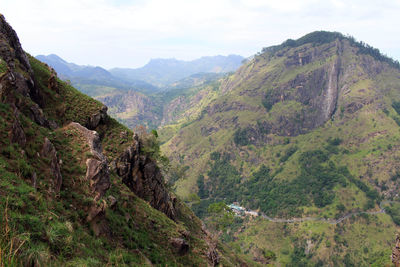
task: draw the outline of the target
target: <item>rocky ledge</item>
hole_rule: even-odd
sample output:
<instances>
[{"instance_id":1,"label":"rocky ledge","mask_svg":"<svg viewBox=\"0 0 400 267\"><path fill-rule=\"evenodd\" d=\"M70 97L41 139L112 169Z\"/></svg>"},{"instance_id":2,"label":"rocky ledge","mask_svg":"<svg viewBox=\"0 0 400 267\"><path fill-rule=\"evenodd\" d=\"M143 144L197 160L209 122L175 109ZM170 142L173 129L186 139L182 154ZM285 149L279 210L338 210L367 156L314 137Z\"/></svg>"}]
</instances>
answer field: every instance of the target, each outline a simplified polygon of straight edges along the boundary
<instances>
[{"instance_id":1,"label":"rocky ledge","mask_svg":"<svg viewBox=\"0 0 400 267\"><path fill-rule=\"evenodd\" d=\"M163 212L170 218L174 220L176 217L176 211L175 206L176 202L176 198L170 195L165 186L162 175L154 160L143 154L140 147L141 145L138 137L135 133L133 140L133 144L126 149L114 164L118 175L122 178L123 183L133 192L138 196L148 201L155 208Z\"/></svg>"}]
</instances>

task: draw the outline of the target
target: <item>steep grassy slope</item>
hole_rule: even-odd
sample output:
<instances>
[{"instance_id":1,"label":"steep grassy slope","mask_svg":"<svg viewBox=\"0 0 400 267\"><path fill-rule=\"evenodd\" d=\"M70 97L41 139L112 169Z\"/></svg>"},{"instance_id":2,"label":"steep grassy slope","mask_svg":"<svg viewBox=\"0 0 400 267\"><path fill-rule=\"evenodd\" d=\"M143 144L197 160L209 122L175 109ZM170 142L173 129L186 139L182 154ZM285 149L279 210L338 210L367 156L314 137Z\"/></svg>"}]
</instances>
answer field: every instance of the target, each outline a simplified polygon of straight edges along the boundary
<instances>
[{"instance_id":1,"label":"steep grassy slope","mask_svg":"<svg viewBox=\"0 0 400 267\"><path fill-rule=\"evenodd\" d=\"M60 80L48 66L25 54L20 45L16 34L1 15L0 17L0 206L0 266L199 266L215 265L219 263L225 266L235 266L244 262L211 236L203 226L200 220L183 204L169 192L165 186L155 157L139 138L128 129L109 117L104 106Z\"/></svg>"},{"instance_id":2,"label":"steep grassy slope","mask_svg":"<svg viewBox=\"0 0 400 267\"><path fill-rule=\"evenodd\" d=\"M358 210L377 211L382 199L397 199L398 182L399 132L399 114L396 109L400 96L400 72L397 63L379 54L377 50L336 33L316 32L297 40L289 40L281 45L265 49L224 81L217 91L220 96L196 112L202 116L190 121L173 126L175 134L171 134L170 125L160 132L161 140L165 142L162 148L173 160L187 165L186 177L176 182L176 192L185 199L194 200L192 193L197 191L202 200L193 206L200 213L212 201L238 202L245 207L261 211L272 217L285 218L301 217L336 218ZM371 264L373 252L382 256L376 261L391 262L387 255L391 247L384 244L393 242L396 226L386 214L373 215L374 223L369 224L357 217L340 239L335 241L333 231L327 231L322 241L333 240L330 246L323 251L319 248L311 253L305 253L304 246L299 250L292 250L298 245L295 240L278 238L283 230L276 230L272 242L269 234L261 235L255 234L262 249L272 249L278 256L278 262L287 263L290 257L317 264L320 260L331 265L352 263L358 266ZM354 239L361 226L365 232L378 232L384 226L388 232L383 235L371 235L364 238L380 244L368 252L362 251L364 239L360 238ZM291 236L302 236L304 232L319 233L320 223L309 222L290 228ZM246 249L256 245L255 241L245 238L257 225L244 223L246 231L237 234L240 241L232 242ZM331 255L338 250L340 260L335 262ZM280 224L263 222L278 229ZM346 242L352 246L340 246L341 242ZM349 262L345 263L343 258L347 253ZM370 261L360 257L363 252ZM277 247L285 247L285 252L280 251Z\"/></svg>"}]
</instances>

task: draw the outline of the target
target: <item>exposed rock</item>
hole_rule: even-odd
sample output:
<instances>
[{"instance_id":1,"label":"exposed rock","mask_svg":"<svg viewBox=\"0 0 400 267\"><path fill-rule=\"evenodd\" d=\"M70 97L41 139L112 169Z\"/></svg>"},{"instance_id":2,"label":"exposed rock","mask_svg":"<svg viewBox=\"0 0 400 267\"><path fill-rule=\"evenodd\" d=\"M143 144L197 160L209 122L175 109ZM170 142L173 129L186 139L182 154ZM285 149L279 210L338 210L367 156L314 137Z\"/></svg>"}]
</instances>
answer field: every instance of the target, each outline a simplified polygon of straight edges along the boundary
<instances>
[{"instance_id":1,"label":"exposed rock","mask_svg":"<svg viewBox=\"0 0 400 267\"><path fill-rule=\"evenodd\" d=\"M60 191L62 183L62 174L61 176L59 161L57 157L57 152L53 145L47 137L45 137L43 146L41 151L40 154L42 157L45 157L50 159L50 172L53 177L53 185L54 191L58 193Z\"/></svg>"},{"instance_id":2,"label":"exposed rock","mask_svg":"<svg viewBox=\"0 0 400 267\"><path fill-rule=\"evenodd\" d=\"M44 126L48 123L45 122L47 121L44 114L43 113L42 108L41 110L37 104L30 106L31 115L32 114L31 118L37 123L42 126Z\"/></svg>"},{"instance_id":3,"label":"exposed rock","mask_svg":"<svg viewBox=\"0 0 400 267\"><path fill-rule=\"evenodd\" d=\"M0 14L0 40L8 40L8 49L6 48L7 44L2 44L0 47L0 55L7 63L11 68L15 67L14 61L15 57L20 62L27 72L32 72L30 64L28 58L22 48L18 37L16 33L12 28L6 21L3 15Z\"/></svg>"},{"instance_id":4,"label":"exposed rock","mask_svg":"<svg viewBox=\"0 0 400 267\"><path fill-rule=\"evenodd\" d=\"M105 193L109 189L110 185L109 173L107 163L106 157L102 154L102 150L101 141L99 136L97 132L89 130L80 124L75 122L71 122L67 127L73 127L77 129L85 138L91 150L92 158L88 158L86 161L87 170L86 171L86 179L89 183L91 191L94 195L95 201L99 200Z\"/></svg>"},{"instance_id":5,"label":"exposed rock","mask_svg":"<svg viewBox=\"0 0 400 267\"><path fill-rule=\"evenodd\" d=\"M102 153L101 141L97 132L90 130L76 122L72 122L65 128L75 128L85 139L90 148L91 157L86 160L86 174L85 178L89 183L90 192L93 198L93 201L85 221L89 222L93 231L96 236L102 235L106 235L110 232L109 227L104 219L105 212L107 207L112 207L116 205L117 201L113 196L109 196L107 200L103 199L102 198L111 185L107 163L107 158Z\"/></svg>"},{"instance_id":6,"label":"exposed rock","mask_svg":"<svg viewBox=\"0 0 400 267\"><path fill-rule=\"evenodd\" d=\"M26 144L26 136L20 123L18 119L16 117L13 123L12 128L10 135L11 141L11 142L16 143L17 143L22 147L24 147Z\"/></svg>"},{"instance_id":7,"label":"exposed rock","mask_svg":"<svg viewBox=\"0 0 400 267\"><path fill-rule=\"evenodd\" d=\"M38 124L44 127L46 127L54 130L54 129L58 128L58 127L57 123L53 121L49 121L44 114L42 110L39 106L38 104L35 104L30 107L30 109L31 113L29 114L32 120L33 120Z\"/></svg>"},{"instance_id":8,"label":"exposed rock","mask_svg":"<svg viewBox=\"0 0 400 267\"><path fill-rule=\"evenodd\" d=\"M121 140L120 144L121 144L125 143L128 139L128 132L126 131L122 131L121 133L120 131L120 136Z\"/></svg>"},{"instance_id":9,"label":"exposed rock","mask_svg":"<svg viewBox=\"0 0 400 267\"><path fill-rule=\"evenodd\" d=\"M176 252L180 255L185 255L189 250L189 245L184 239L180 238L172 238L170 242L171 242L171 245L175 248Z\"/></svg>"},{"instance_id":10,"label":"exposed rock","mask_svg":"<svg viewBox=\"0 0 400 267\"><path fill-rule=\"evenodd\" d=\"M37 185L37 176L36 172L33 172L31 179L31 183L32 187L36 189Z\"/></svg>"},{"instance_id":11,"label":"exposed rock","mask_svg":"<svg viewBox=\"0 0 400 267\"><path fill-rule=\"evenodd\" d=\"M89 210L88 215L86 219L90 224L91 228L96 236L105 235L109 234L110 230L108 225L104 219L107 206L107 204L103 200L100 204L94 203L93 204Z\"/></svg>"},{"instance_id":12,"label":"exposed rock","mask_svg":"<svg viewBox=\"0 0 400 267\"><path fill-rule=\"evenodd\" d=\"M109 188L110 186L109 176L107 164L107 162L105 159L104 161L96 159L87 159L86 164L87 168L86 175L86 180L88 180L90 184L91 192L96 194L95 195L94 199L97 200L101 198Z\"/></svg>"},{"instance_id":13,"label":"exposed rock","mask_svg":"<svg viewBox=\"0 0 400 267\"><path fill-rule=\"evenodd\" d=\"M208 247L207 255L208 259L212 266L216 266L218 265L220 261L220 257L217 251L216 246L216 240L212 238L211 234L210 233L207 229L204 223L205 222L202 222L201 227L201 229L205 236L205 240Z\"/></svg>"},{"instance_id":14,"label":"exposed rock","mask_svg":"<svg viewBox=\"0 0 400 267\"><path fill-rule=\"evenodd\" d=\"M121 177L124 184L128 186L128 188L138 196L150 202L153 207L163 212L172 219L175 219L176 215L175 207L176 197L171 197L165 186L161 172L154 161L145 155L142 155L140 151L140 144L138 136L134 135L133 145L127 148L117 160L116 163L117 174Z\"/></svg>"},{"instance_id":15,"label":"exposed rock","mask_svg":"<svg viewBox=\"0 0 400 267\"><path fill-rule=\"evenodd\" d=\"M106 208L106 204L103 202L102 202L98 205L92 205L91 208L90 208L86 219L88 222L92 222L95 218L101 216L99 215L104 215L105 210Z\"/></svg>"},{"instance_id":16,"label":"exposed rock","mask_svg":"<svg viewBox=\"0 0 400 267\"><path fill-rule=\"evenodd\" d=\"M32 100L42 106L43 100L40 91L37 86L35 86L33 75L33 71L30 65L29 60L27 56L23 50L19 41L18 37L15 32L11 27L5 20L4 16L0 15L0 56L7 64L8 72L12 78L14 87L10 88L20 93L25 96L28 96L28 92ZM27 75L22 75L17 69L17 62L18 64L18 68L22 69Z\"/></svg>"},{"instance_id":17,"label":"exposed rock","mask_svg":"<svg viewBox=\"0 0 400 267\"><path fill-rule=\"evenodd\" d=\"M51 74L51 75L48 81L48 87L49 89L58 93L59 93L59 88L57 80L57 74L53 68L50 68Z\"/></svg>"},{"instance_id":18,"label":"exposed rock","mask_svg":"<svg viewBox=\"0 0 400 267\"><path fill-rule=\"evenodd\" d=\"M94 130L102 121L103 123L107 116L107 106L103 106L100 111L94 114L90 117L89 118L87 124L86 122L86 127L91 130Z\"/></svg>"},{"instance_id":19,"label":"exposed rock","mask_svg":"<svg viewBox=\"0 0 400 267\"><path fill-rule=\"evenodd\" d=\"M116 203L117 205L117 200L114 196L110 195L110 197L109 195L107 199L108 201L108 206L111 208L115 207Z\"/></svg>"},{"instance_id":20,"label":"exposed rock","mask_svg":"<svg viewBox=\"0 0 400 267\"><path fill-rule=\"evenodd\" d=\"M220 261L220 257L215 247L210 247L207 253L207 256L212 265L212 266L216 266L218 265Z\"/></svg>"}]
</instances>

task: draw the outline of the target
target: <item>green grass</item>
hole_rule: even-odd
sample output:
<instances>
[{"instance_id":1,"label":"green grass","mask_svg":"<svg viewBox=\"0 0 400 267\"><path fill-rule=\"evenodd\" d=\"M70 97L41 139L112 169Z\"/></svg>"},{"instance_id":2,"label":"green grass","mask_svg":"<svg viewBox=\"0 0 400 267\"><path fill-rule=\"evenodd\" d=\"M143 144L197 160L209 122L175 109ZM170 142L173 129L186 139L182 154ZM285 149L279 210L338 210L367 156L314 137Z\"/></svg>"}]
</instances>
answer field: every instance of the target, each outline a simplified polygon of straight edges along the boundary
<instances>
[{"instance_id":1,"label":"green grass","mask_svg":"<svg viewBox=\"0 0 400 267\"><path fill-rule=\"evenodd\" d=\"M7 71L7 65L5 61L1 59L0 60L0 74L1 74Z\"/></svg>"},{"instance_id":2,"label":"green grass","mask_svg":"<svg viewBox=\"0 0 400 267\"><path fill-rule=\"evenodd\" d=\"M59 93L54 92L48 88L48 81L51 75L50 70L42 63L33 57L29 57L31 65L38 83L44 94L45 104L44 111L50 119L54 120L61 126L73 121L81 124L82 125L86 125L90 116L99 112L103 105L99 102L80 92L70 85L58 79L57 82L59 89Z\"/></svg>"}]
</instances>

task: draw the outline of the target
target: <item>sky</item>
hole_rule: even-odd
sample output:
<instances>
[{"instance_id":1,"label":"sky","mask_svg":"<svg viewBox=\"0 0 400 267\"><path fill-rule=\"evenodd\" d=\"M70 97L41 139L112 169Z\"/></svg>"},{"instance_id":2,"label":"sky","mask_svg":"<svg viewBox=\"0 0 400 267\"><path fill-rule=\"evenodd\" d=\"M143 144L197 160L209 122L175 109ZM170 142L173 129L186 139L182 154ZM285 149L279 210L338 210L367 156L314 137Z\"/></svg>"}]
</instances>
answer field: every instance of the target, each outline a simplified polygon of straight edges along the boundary
<instances>
[{"instance_id":1,"label":"sky","mask_svg":"<svg viewBox=\"0 0 400 267\"><path fill-rule=\"evenodd\" d=\"M318 30L337 31L348 34L377 48L394 59L400 60L400 0L255 0L0 0L0 11L16 31L25 50L35 56L41 54L56 54L68 61L82 65L100 66L105 68L122 67L136 68L145 65L151 58L175 58L183 60L191 60L204 56L237 54L248 57L260 51L264 47L278 44L290 38L296 39L310 32Z\"/></svg>"}]
</instances>

